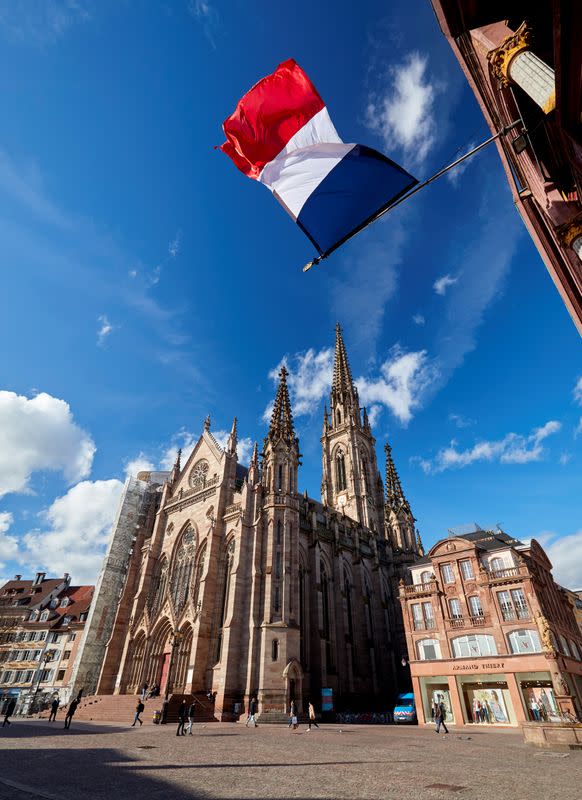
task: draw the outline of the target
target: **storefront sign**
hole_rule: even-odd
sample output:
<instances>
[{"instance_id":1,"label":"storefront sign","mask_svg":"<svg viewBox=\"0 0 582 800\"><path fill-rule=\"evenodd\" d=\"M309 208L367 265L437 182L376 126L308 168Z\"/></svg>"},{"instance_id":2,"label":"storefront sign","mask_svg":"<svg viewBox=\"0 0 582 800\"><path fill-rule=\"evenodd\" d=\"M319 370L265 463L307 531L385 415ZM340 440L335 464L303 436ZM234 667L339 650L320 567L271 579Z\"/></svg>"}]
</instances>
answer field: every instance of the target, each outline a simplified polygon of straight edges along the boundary
<instances>
[{"instance_id":1,"label":"storefront sign","mask_svg":"<svg viewBox=\"0 0 582 800\"><path fill-rule=\"evenodd\" d=\"M452 671L487 671L500 669L502 671L505 667L505 662L490 662L488 663L457 664L452 666Z\"/></svg>"}]
</instances>

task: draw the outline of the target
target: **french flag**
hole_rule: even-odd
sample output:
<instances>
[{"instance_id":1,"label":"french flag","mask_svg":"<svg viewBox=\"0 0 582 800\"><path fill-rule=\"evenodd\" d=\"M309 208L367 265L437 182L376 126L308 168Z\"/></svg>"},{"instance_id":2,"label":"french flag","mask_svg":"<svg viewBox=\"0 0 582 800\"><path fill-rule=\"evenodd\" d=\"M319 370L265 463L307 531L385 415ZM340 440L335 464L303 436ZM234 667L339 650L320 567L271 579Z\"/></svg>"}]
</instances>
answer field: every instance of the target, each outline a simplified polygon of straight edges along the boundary
<instances>
[{"instance_id":1,"label":"french flag","mask_svg":"<svg viewBox=\"0 0 582 800\"><path fill-rule=\"evenodd\" d=\"M223 125L226 141L220 148L245 175L266 185L316 247L321 257L325 257L365 226L417 183L416 179L378 151L360 144L346 144L339 137L323 101L308 77L295 61L291 59L281 64L274 73L262 79L244 95Z\"/></svg>"}]
</instances>

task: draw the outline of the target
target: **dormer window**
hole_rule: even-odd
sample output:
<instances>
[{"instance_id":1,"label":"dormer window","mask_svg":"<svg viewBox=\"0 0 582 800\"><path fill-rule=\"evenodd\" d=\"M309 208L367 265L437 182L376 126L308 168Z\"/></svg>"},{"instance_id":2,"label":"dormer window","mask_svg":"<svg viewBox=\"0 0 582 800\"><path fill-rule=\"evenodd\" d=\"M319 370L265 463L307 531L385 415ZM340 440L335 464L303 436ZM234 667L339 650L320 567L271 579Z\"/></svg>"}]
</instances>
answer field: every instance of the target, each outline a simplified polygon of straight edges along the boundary
<instances>
[{"instance_id":1,"label":"dormer window","mask_svg":"<svg viewBox=\"0 0 582 800\"><path fill-rule=\"evenodd\" d=\"M63 608L67 606L69 601L67 597L66 597L62 599L60 603L60 607Z\"/></svg>"},{"instance_id":2,"label":"dormer window","mask_svg":"<svg viewBox=\"0 0 582 800\"><path fill-rule=\"evenodd\" d=\"M53 609L57 608L57 607L59 603L58 598L53 598L50 602L50 608Z\"/></svg>"},{"instance_id":3,"label":"dormer window","mask_svg":"<svg viewBox=\"0 0 582 800\"><path fill-rule=\"evenodd\" d=\"M45 621L48 620L49 616L49 612L48 610L44 610L41 615L40 618L41 621Z\"/></svg>"},{"instance_id":4,"label":"dormer window","mask_svg":"<svg viewBox=\"0 0 582 800\"><path fill-rule=\"evenodd\" d=\"M72 619L70 615L65 615L63 618L63 623L64 625L68 625Z\"/></svg>"}]
</instances>

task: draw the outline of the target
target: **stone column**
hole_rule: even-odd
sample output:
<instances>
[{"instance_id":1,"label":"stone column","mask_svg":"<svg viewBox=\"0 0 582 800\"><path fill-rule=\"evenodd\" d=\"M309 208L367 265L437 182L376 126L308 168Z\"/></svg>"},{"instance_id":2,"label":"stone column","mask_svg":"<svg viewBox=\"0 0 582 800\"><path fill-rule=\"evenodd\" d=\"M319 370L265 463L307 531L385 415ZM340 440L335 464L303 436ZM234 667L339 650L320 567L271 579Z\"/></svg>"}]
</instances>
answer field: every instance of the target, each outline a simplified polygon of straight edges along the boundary
<instances>
[{"instance_id":1,"label":"stone column","mask_svg":"<svg viewBox=\"0 0 582 800\"><path fill-rule=\"evenodd\" d=\"M465 721L463 713L462 704L455 676L449 676L448 679L449 690L454 717L455 725L464 725Z\"/></svg>"},{"instance_id":2,"label":"stone column","mask_svg":"<svg viewBox=\"0 0 582 800\"><path fill-rule=\"evenodd\" d=\"M525 722L529 719L526 714L515 674L511 673L506 673L506 678L509 692L516 718L517 723Z\"/></svg>"},{"instance_id":3,"label":"stone column","mask_svg":"<svg viewBox=\"0 0 582 800\"><path fill-rule=\"evenodd\" d=\"M414 693L417 717L419 726L420 725L431 721L427 719L425 713L420 681L419 677L413 675L412 678L413 693Z\"/></svg>"},{"instance_id":4,"label":"stone column","mask_svg":"<svg viewBox=\"0 0 582 800\"><path fill-rule=\"evenodd\" d=\"M487 57L491 65L493 73L501 82L504 87L515 83L522 88L547 115L555 108L555 71L533 53L530 48L532 36L531 30L527 28L526 23L522 24L515 33L505 38L498 47L488 52Z\"/></svg>"}]
</instances>

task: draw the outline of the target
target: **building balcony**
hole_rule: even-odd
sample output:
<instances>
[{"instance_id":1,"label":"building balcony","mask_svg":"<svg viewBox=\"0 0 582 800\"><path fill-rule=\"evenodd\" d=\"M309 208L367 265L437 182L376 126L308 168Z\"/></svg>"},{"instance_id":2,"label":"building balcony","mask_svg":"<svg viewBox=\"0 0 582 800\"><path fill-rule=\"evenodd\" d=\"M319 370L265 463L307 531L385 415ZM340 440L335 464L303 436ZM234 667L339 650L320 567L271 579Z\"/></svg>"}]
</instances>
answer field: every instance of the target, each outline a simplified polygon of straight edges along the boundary
<instances>
[{"instance_id":1,"label":"building balcony","mask_svg":"<svg viewBox=\"0 0 582 800\"><path fill-rule=\"evenodd\" d=\"M484 615L460 617L445 619L445 623L448 628L455 629L477 628L487 626L491 624L491 620L490 615L484 613Z\"/></svg>"},{"instance_id":2,"label":"building balcony","mask_svg":"<svg viewBox=\"0 0 582 800\"><path fill-rule=\"evenodd\" d=\"M484 569L480 574L480 582L492 584L511 583L520 581L529 576L529 572L526 566L517 566L519 567L504 568L504 569L488 571Z\"/></svg>"},{"instance_id":3,"label":"building balcony","mask_svg":"<svg viewBox=\"0 0 582 800\"><path fill-rule=\"evenodd\" d=\"M429 594L437 592L437 586L436 581L431 581L429 582L406 586L404 588L404 592L406 597Z\"/></svg>"}]
</instances>

